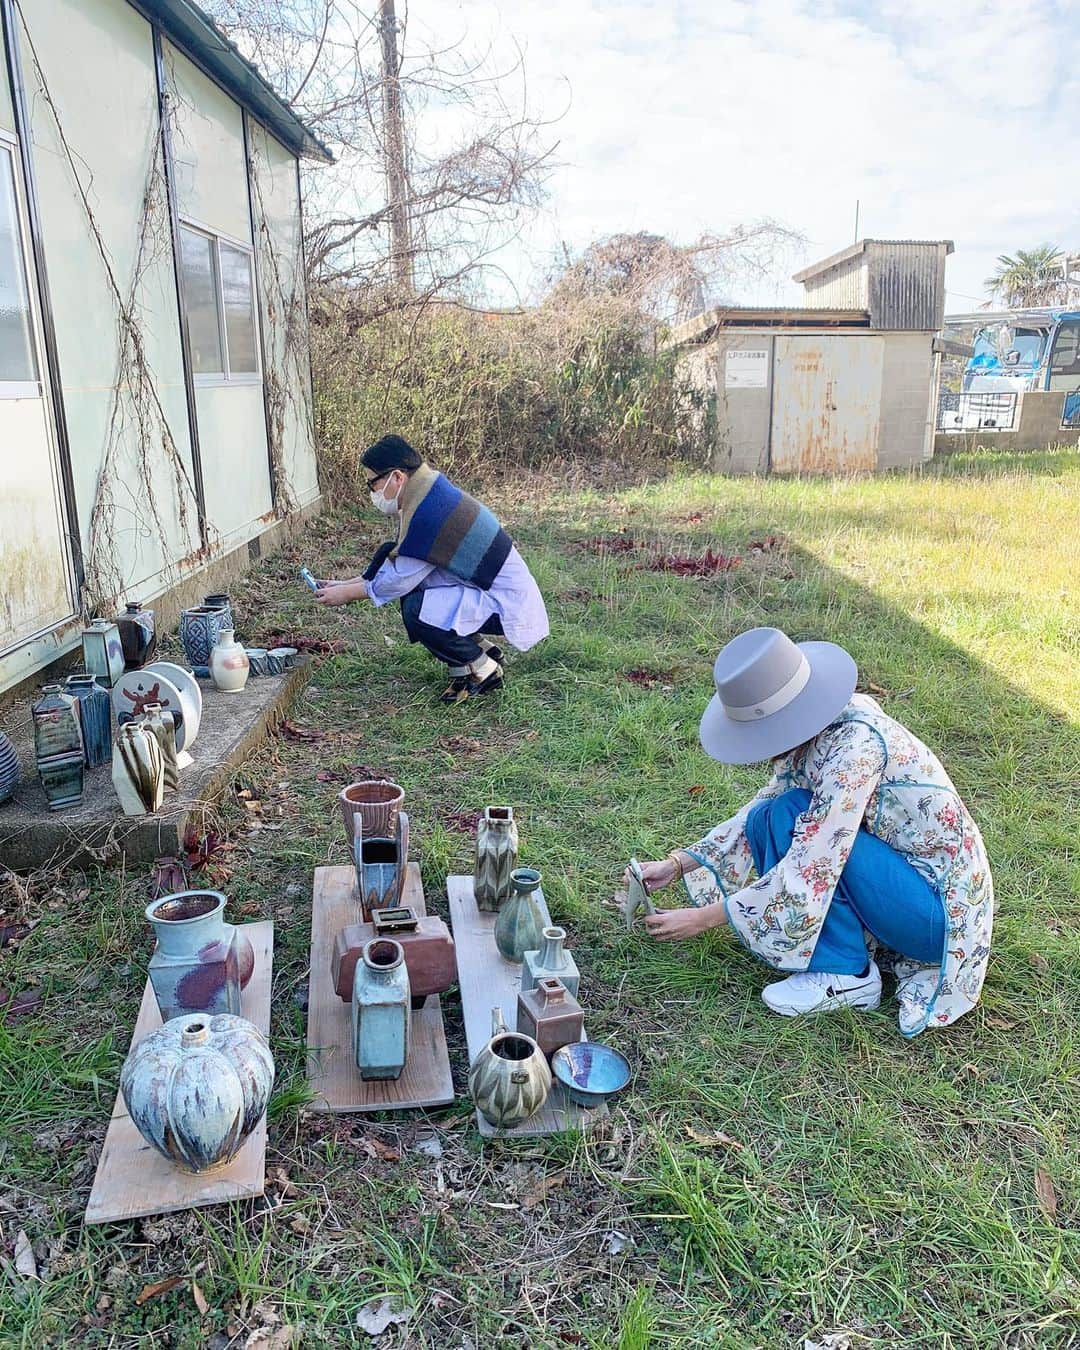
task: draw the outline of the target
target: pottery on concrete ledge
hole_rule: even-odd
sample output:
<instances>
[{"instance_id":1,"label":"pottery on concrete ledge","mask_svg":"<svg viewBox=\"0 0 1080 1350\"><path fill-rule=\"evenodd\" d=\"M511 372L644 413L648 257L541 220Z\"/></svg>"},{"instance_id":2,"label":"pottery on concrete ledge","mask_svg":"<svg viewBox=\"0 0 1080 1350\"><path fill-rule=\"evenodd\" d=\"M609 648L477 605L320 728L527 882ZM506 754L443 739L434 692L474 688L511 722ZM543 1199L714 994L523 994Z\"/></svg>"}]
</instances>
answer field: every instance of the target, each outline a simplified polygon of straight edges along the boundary
<instances>
[{"instance_id":1,"label":"pottery on concrete ledge","mask_svg":"<svg viewBox=\"0 0 1080 1350\"><path fill-rule=\"evenodd\" d=\"M140 720L126 723L119 728L114 739L112 767L112 782L124 814L128 816L151 814L159 809L162 803L164 788L164 764L160 747L152 730Z\"/></svg>"},{"instance_id":2,"label":"pottery on concrete ledge","mask_svg":"<svg viewBox=\"0 0 1080 1350\"><path fill-rule=\"evenodd\" d=\"M210 653L209 665L210 673L216 688L227 693L237 693L242 691L246 685L249 675L249 661L243 646L235 640L233 629L222 629L217 642Z\"/></svg>"},{"instance_id":3,"label":"pottery on concrete ledge","mask_svg":"<svg viewBox=\"0 0 1080 1350\"><path fill-rule=\"evenodd\" d=\"M135 669L152 659L156 648L156 635L153 609L144 608L137 600L126 604L125 612L115 619L119 633L126 669Z\"/></svg>"},{"instance_id":4,"label":"pottery on concrete ledge","mask_svg":"<svg viewBox=\"0 0 1080 1350\"><path fill-rule=\"evenodd\" d=\"M223 610L204 605L183 610L180 617L179 631L186 658L192 667L208 667L210 653L217 642L221 632L230 626L226 621L227 616Z\"/></svg>"},{"instance_id":5,"label":"pottery on concrete ledge","mask_svg":"<svg viewBox=\"0 0 1080 1350\"><path fill-rule=\"evenodd\" d=\"M74 699L80 722L87 767L94 767L111 761L113 724L112 703L110 693L97 680L95 676L85 673L74 673L64 680L64 692Z\"/></svg>"},{"instance_id":6,"label":"pottery on concrete ledge","mask_svg":"<svg viewBox=\"0 0 1080 1350\"><path fill-rule=\"evenodd\" d=\"M14 793L21 779L21 771L17 755L13 744L8 736L0 730L0 804L9 799Z\"/></svg>"},{"instance_id":7,"label":"pottery on concrete ledge","mask_svg":"<svg viewBox=\"0 0 1080 1350\"><path fill-rule=\"evenodd\" d=\"M125 670L125 659L120 631L116 623L110 620L95 619L82 632L83 663L87 672L97 677L101 684L111 689Z\"/></svg>"}]
</instances>

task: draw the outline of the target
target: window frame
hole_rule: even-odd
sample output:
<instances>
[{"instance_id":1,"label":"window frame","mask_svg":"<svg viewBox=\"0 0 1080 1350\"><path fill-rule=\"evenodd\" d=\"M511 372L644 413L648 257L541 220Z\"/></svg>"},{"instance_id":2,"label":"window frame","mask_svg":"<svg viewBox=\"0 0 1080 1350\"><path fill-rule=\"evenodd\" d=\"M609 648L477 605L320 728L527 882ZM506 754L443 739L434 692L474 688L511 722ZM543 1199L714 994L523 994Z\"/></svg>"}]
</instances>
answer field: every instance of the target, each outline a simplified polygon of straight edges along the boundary
<instances>
[{"instance_id":1,"label":"window frame","mask_svg":"<svg viewBox=\"0 0 1080 1350\"><path fill-rule=\"evenodd\" d=\"M9 171L13 194L16 255L22 266L22 279L26 302L26 315L32 359L37 372L37 379L29 381L6 380L0 379L0 401L43 399L46 392L42 368L42 350L38 332L34 292L34 274L28 248L28 231L25 219L17 154L18 146L17 138L0 128L0 173Z\"/></svg>"},{"instance_id":2,"label":"window frame","mask_svg":"<svg viewBox=\"0 0 1080 1350\"><path fill-rule=\"evenodd\" d=\"M218 337L225 370L221 372L192 372L195 387L261 386L263 382L261 335L258 292L256 278L254 249L251 244L208 226L188 216L179 216L180 227L207 240L212 245ZM253 344L256 367L254 371L232 372L228 340L221 256L221 244L227 245L247 257L251 287L251 311L253 327ZM188 322L186 293L184 323ZM183 275L183 257L178 260Z\"/></svg>"}]
</instances>

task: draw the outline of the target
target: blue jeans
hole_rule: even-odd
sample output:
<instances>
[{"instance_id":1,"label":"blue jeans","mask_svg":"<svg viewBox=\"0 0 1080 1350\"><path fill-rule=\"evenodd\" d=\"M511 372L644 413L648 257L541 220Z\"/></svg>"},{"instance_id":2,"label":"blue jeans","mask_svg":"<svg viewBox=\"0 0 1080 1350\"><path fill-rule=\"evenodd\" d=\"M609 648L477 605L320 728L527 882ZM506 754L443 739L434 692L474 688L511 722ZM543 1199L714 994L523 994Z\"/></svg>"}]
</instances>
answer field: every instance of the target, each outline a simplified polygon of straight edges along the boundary
<instances>
[{"instance_id":1,"label":"blue jeans","mask_svg":"<svg viewBox=\"0 0 1080 1350\"><path fill-rule=\"evenodd\" d=\"M946 935L945 908L936 890L901 854L880 839L860 827L827 913L808 970L835 974L861 975L869 960L864 934L864 927L887 948L922 963L937 964L942 958ZM746 833L759 877L774 867L791 847L796 819L809 808L811 793L804 789L790 789L777 797L757 803L747 815Z\"/></svg>"}]
</instances>

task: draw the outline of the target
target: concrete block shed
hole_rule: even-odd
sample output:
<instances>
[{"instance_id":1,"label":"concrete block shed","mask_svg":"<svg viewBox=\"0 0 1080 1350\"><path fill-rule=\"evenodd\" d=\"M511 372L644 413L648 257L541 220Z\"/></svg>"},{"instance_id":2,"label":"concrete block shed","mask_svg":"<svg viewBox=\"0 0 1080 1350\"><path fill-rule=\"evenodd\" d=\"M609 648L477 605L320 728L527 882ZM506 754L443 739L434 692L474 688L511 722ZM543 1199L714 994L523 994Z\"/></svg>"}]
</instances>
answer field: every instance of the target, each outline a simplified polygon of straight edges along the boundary
<instances>
[{"instance_id":1,"label":"concrete block shed","mask_svg":"<svg viewBox=\"0 0 1080 1350\"><path fill-rule=\"evenodd\" d=\"M4 56L0 64L0 693L77 646L83 618L117 613L129 598L155 603L164 622L241 568L270 538L318 504L302 243L299 158L329 159L326 149L190 0L0 0Z\"/></svg>"},{"instance_id":2,"label":"concrete block shed","mask_svg":"<svg viewBox=\"0 0 1080 1350\"><path fill-rule=\"evenodd\" d=\"M670 336L682 374L697 397L697 413L711 445L711 466L717 471L741 473L805 473L865 471L918 464L931 457L939 357L933 345L944 315L944 262L953 245L948 241L863 241L797 274L812 305L774 308L715 308L677 327Z\"/></svg>"}]
</instances>

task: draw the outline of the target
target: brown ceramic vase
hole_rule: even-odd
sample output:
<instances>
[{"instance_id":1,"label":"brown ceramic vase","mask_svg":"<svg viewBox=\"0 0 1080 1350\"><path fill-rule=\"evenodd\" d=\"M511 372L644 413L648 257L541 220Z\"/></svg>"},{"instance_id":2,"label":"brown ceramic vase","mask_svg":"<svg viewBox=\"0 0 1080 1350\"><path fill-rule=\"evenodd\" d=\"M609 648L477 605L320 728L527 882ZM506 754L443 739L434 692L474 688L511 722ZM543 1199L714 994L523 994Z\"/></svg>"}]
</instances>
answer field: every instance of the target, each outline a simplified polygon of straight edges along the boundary
<instances>
[{"instance_id":1,"label":"brown ceramic vase","mask_svg":"<svg viewBox=\"0 0 1080 1350\"><path fill-rule=\"evenodd\" d=\"M355 834L354 817L358 815L362 818L364 836L368 838L396 838L398 816L404 802L404 790L397 784L386 781L365 781L350 784L341 791L338 798L348 846L352 849Z\"/></svg>"},{"instance_id":2,"label":"brown ceramic vase","mask_svg":"<svg viewBox=\"0 0 1080 1350\"><path fill-rule=\"evenodd\" d=\"M518 995L517 1018L517 1031L535 1040L544 1054L549 1058L558 1048L581 1039L584 1015L580 1004L558 978L547 977L541 979L535 987Z\"/></svg>"}]
</instances>

